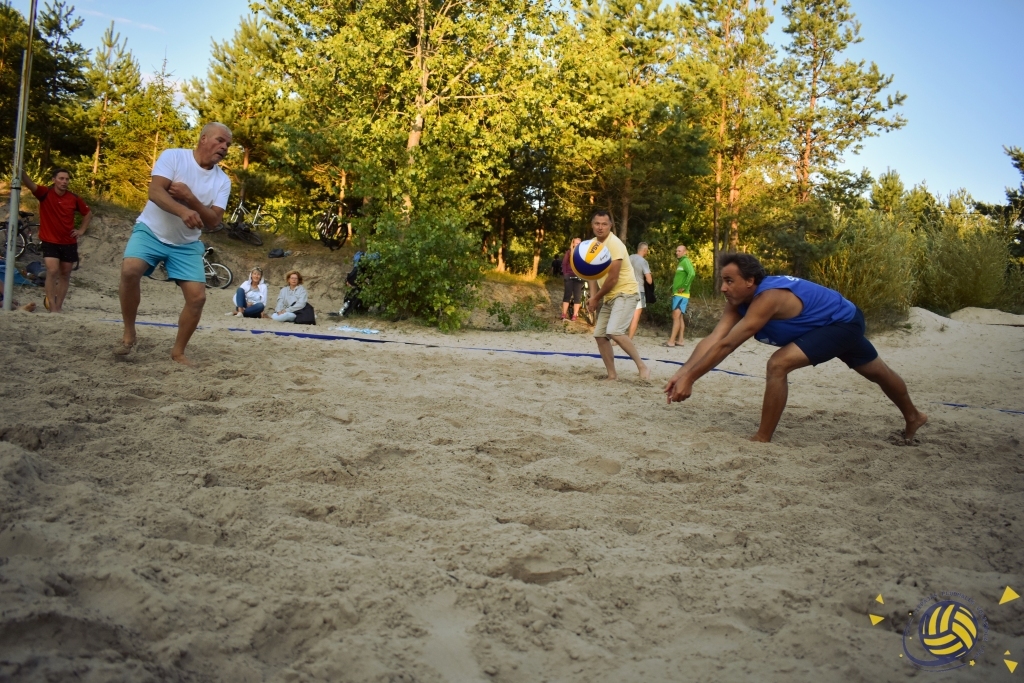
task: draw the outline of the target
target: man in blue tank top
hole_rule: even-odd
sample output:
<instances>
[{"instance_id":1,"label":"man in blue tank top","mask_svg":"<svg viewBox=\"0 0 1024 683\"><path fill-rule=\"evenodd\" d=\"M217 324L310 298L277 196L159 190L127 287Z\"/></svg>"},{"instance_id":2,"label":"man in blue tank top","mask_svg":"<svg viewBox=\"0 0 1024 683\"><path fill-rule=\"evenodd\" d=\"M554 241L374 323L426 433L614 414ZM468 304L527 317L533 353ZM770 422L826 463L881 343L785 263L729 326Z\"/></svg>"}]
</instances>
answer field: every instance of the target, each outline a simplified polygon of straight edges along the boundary
<instances>
[{"instance_id":1,"label":"man in blue tank top","mask_svg":"<svg viewBox=\"0 0 1024 683\"><path fill-rule=\"evenodd\" d=\"M770 442L785 407L788 396L788 374L796 369L838 358L864 377L879 385L888 398L899 408L905 419L904 437L909 442L928 417L913 405L904 381L881 360L873 346L864 336L865 324L862 312L837 292L809 281L787 276L767 276L760 262L750 254L728 253L720 257L722 289L728 305L714 331L697 345L685 365L672 377L665 389L669 402L685 400L691 396L693 383L711 370L753 335L760 342L782 347L769 358L760 426L752 441Z\"/></svg>"}]
</instances>

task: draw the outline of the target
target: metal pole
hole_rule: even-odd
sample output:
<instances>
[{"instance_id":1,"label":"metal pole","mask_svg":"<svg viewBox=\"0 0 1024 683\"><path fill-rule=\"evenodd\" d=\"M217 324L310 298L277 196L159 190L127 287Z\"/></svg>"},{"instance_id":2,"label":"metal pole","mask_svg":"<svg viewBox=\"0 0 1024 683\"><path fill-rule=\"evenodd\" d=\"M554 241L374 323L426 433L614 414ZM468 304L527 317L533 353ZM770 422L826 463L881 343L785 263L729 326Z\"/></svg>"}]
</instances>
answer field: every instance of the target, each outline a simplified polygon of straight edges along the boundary
<instances>
[{"instance_id":1,"label":"metal pole","mask_svg":"<svg viewBox=\"0 0 1024 683\"><path fill-rule=\"evenodd\" d=\"M37 0L31 0L27 48L23 54L23 64L14 155L12 167L12 179L10 187L10 203L7 236L3 310L8 311L12 310L14 275L16 271L15 258L15 249L19 223L21 180L23 170L25 139L34 36L37 6Z\"/></svg>"}]
</instances>

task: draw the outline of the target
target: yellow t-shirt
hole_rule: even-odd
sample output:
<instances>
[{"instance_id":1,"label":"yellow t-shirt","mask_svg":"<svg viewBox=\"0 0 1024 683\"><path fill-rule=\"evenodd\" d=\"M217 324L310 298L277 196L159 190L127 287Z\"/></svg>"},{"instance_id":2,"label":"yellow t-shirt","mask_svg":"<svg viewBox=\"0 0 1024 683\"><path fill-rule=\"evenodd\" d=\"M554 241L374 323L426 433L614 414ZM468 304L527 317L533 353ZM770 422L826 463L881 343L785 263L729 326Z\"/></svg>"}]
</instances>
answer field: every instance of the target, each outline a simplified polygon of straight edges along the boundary
<instances>
[{"instance_id":1,"label":"yellow t-shirt","mask_svg":"<svg viewBox=\"0 0 1024 683\"><path fill-rule=\"evenodd\" d=\"M639 295L639 290L626 246L616 235L610 233L603 244L609 249L612 260L620 260L622 264L617 282L613 289L604 298L608 300L623 294L630 294ZM603 287L606 278L602 278L598 281L598 288Z\"/></svg>"}]
</instances>

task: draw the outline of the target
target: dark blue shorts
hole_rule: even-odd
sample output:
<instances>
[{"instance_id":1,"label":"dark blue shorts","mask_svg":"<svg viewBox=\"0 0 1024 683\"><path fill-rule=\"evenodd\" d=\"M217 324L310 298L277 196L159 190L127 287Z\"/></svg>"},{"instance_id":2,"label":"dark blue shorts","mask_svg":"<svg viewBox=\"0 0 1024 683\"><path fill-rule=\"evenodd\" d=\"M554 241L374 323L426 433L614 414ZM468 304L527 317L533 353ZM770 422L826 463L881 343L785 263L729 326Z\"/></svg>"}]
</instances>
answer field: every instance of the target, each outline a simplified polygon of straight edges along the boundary
<instances>
[{"instance_id":1,"label":"dark blue shorts","mask_svg":"<svg viewBox=\"0 0 1024 683\"><path fill-rule=\"evenodd\" d=\"M877 351L865 336L865 322L863 314L858 307L854 319L845 323L836 323L810 331L792 342L801 349L814 366L838 357L851 368L857 368L879 357Z\"/></svg>"}]
</instances>

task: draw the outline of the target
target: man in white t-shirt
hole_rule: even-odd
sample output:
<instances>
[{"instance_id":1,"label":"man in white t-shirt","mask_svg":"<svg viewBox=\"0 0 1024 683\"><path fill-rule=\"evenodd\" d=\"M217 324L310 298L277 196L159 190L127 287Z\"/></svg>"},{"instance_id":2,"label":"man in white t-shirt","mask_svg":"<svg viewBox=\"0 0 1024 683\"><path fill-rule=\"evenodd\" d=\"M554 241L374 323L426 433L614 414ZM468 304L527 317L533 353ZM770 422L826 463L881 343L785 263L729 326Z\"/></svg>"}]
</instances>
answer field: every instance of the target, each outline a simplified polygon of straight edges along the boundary
<instances>
[{"instance_id":1,"label":"man in white t-shirt","mask_svg":"<svg viewBox=\"0 0 1024 683\"><path fill-rule=\"evenodd\" d=\"M119 292L124 329L122 342L113 350L116 355L127 356L137 343L135 321L141 298L141 277L150 274L160 262L164 263L169 277L181 288L186 303L179 317L177 335L171 354L173 360L187 365L191 364L184 350L198 325L206 299L206 281L203 263L204 245L199 241L203 227L213 228L221 222L230 192L230 179L218 165L227 154L232 140L232 132L222 123L208 123L203 127L196 149L167 149L162 152L153 168L148 193L149 200L138 218L124 253Z\"/></svg>"}]
</instances>

